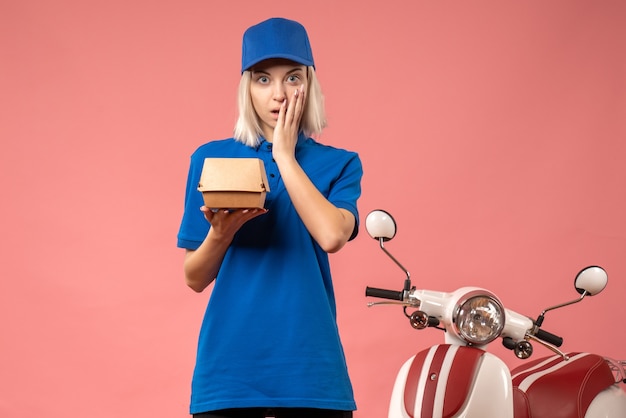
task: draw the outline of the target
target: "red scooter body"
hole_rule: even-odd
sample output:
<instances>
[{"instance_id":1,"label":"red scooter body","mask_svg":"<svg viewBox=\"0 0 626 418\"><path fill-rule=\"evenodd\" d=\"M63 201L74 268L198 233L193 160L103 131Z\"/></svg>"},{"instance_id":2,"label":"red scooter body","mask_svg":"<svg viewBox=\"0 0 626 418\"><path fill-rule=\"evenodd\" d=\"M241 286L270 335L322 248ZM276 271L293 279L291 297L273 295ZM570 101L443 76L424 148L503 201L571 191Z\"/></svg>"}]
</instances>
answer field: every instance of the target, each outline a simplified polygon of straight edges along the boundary
<instances>
[{"instance_id":1,"label":"red scooter body","mask_svg":"<svg viewBox=\"0 0 626 418\"><path fill-rule=\"evenodd\" d=\"M571 353L568 361L559 356L546 357L532 361L514 369L511 374L503 362L488 352L474 347L441 344L419 352L405 363L398 375L392 396L389 412L389 418L457 418L461 417L528 418L542 418L623 417L626 410L626 395L616 384L614 375L606 360L600 356L588 353Z\"/></svg>"}]
</instances>

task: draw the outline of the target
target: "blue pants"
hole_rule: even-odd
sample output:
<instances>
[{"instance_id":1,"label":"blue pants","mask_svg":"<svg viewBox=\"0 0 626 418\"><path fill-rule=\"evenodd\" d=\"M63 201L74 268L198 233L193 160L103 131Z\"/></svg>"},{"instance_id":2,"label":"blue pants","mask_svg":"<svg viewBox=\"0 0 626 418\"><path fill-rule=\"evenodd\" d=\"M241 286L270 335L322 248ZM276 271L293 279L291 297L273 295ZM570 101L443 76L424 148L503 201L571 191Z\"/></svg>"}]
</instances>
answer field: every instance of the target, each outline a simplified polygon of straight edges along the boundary
<instances>
[{"instance_id":1,"label":"blue pants","mask_svg":"<svg viewBox=\"0 0 626 418\"><path fill-rule=\"evenodd\" d=\"M209 412L197 414L193 414L193 418L264 418L268 417L281 418L353 418L353 411L347 411L329 410L309 408L242 408L240 409L229 409Z\"/></svg>"}]
</instances>

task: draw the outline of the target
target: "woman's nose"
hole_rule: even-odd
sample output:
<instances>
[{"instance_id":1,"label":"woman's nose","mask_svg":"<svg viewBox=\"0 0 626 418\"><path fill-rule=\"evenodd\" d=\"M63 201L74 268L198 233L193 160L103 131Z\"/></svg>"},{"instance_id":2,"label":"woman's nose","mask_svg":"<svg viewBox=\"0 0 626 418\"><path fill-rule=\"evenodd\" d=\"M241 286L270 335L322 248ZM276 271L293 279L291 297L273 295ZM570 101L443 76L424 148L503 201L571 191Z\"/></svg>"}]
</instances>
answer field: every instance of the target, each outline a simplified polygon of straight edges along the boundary
<instances>
[{"instance_id":1,"label":"woman's nose","mask_svg":"<svg viewBox=\"0 0 626 418\"><path fill-rule=\"evenodd\" d=\"M278 84L274 86L273 93L274 99L281 102L285 100L286 98L286 92L285 87L280 83L276 83Z\"/></svg>"}]
</instances>

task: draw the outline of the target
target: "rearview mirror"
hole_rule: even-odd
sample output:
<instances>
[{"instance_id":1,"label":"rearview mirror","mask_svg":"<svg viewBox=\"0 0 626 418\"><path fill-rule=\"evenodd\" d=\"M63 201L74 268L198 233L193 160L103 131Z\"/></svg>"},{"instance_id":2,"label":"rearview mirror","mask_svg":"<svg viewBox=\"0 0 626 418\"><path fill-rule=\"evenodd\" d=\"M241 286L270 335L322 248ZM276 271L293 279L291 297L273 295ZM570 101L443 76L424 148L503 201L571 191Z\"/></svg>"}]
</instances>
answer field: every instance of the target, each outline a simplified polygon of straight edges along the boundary
<instances>
[{"instance_id":1,"label":"rearview mirror","mask_svg":"<svg viewBox=\"0 0 626 418\"><path fill-rule=\"evenodd\" d=\"M366 228L369 235L373 238L377 240L383 239L383 241L389 241L396 235L396 223L392 216L387 212L383 210L374 210L367 215L366 222Z\"/></svg>"},{"instance_id":2,"label":"rearview mirror","mask_svg":"<svg viewBox=\"0 0 626 418\"><path fill-rule=\"evenodd\" d=\"M608 280L608 276L606 272L602 267L596 266L589 266L580 271L575 278L575 287L578 293L582 294L586 291L589 296L592 296L601 292L606 287Z\"/></svg>"}]
</instances>

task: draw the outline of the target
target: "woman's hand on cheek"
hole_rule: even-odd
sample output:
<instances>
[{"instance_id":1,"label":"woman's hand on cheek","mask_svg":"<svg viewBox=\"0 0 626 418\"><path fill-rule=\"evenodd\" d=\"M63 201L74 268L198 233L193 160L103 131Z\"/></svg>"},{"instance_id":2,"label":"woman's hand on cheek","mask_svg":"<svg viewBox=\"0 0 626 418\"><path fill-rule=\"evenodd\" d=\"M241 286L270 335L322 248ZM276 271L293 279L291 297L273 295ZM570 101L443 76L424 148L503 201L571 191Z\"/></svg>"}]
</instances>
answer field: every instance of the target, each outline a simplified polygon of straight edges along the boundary
<instances>
[{"instance_id":1,"label":"woman's hand on cheek","mask_svg":"<svg viewBox=\"0 0 626 418\"><path fill-rule=\"evenodd\" d=\"M295 91L291 100L286 100L282 103L277 122L273 136L273 154L275 158L284 155L294 156L302 116L305 102L305 96L303 87L299 87Z\"/></svg>"}]
</instances>

